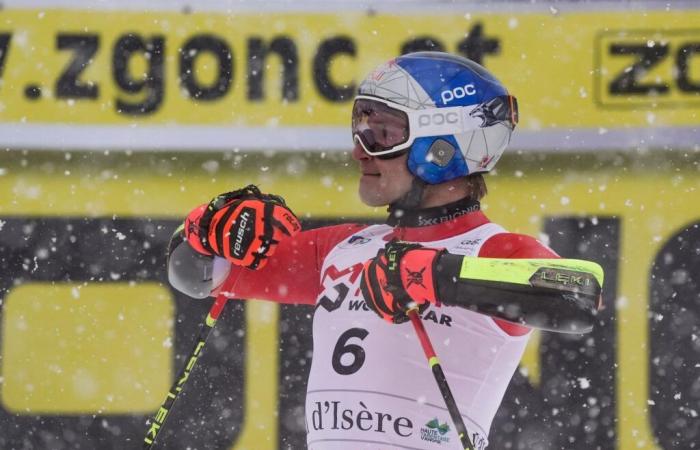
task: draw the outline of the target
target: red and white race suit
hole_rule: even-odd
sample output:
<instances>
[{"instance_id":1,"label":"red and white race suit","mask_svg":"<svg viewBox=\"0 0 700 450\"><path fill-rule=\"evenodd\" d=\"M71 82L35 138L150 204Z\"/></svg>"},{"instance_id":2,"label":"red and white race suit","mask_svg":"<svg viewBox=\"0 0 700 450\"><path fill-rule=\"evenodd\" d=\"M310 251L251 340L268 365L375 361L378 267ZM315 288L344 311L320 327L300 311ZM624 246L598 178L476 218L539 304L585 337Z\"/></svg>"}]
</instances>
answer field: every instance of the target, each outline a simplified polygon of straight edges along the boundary
<instances>
[{"instance_id":1,"label":"red and white race suit","mask_svg":"<svg viewBox=\"0 0 700 450\"><path fill-rule=\"evenodd\" d=\"M366 306L360 290L360 276L363 263L374 256L392 238L445 249L450 253L471 256L507 258L557 258L555 253L531 237L506 232L501 226L491 223L481 211L474 211L447 222L418 227L393 228L388 225L369 225L347 224L309 230L281 243L266 267L258 271L233 269L229 277L234 285L231 297L264 299L285 303L302 303L314 306L313 329L313 357L307 389L306 406L307 443L311 450L400 449L457 449L462 447L434 378L410 323L395 325L382 320ZM422 318L476 449L483 450L488 444L489 428L526 345L530 332L527 328L457 307L442 306L428 308Z\"/></svg>"}]
</instances>

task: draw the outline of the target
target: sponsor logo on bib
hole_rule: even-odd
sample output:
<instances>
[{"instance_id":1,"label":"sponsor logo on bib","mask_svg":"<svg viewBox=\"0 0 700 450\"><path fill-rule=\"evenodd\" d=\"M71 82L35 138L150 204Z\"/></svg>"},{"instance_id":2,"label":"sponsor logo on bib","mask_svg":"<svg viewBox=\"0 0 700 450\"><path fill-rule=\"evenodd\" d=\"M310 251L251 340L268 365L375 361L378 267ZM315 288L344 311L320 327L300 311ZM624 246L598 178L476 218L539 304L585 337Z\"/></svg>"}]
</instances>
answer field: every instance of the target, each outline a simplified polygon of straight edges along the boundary
<instances>
[{"instance_id":1,"label":"sponsor logo on bib","mask_svg":"<svg viewBox=\"0 0 700 450\"><path fill-rule=\"evenodd\" d=\"M436 417L420 428L420 434L421 440L440 444L444 442L446 443L450 441L450 437L446 434L450 431L450 427L447 422L440 423Z\"/></svg>"}]
</instances>

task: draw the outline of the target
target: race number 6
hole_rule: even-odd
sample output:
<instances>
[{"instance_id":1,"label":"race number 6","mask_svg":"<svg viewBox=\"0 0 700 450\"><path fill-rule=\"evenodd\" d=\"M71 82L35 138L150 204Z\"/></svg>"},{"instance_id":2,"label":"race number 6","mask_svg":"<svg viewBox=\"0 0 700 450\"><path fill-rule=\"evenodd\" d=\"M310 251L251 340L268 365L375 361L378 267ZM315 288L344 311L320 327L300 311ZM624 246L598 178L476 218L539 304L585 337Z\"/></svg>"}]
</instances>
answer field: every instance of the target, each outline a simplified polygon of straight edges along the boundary
<instances>
[{"instance_id":1,"label":"race number 6","mask_svg":"<svg viewBox=\"0 0 700 450\"><path fill-rule=\"evenodd\" d=\"M369 333L366 329L360 328L351 328L341 334L335 346L332 357L332 364L333 368L338 374L345 375L350 375L355 373L361 368L364 363L366 355L364 349L359 345L355 343L347 343L351 339L356 338L363 340L367 337ZM342 356L350 354L352 361L347 365L349 357Z\"/></svg>"}]
</instances>

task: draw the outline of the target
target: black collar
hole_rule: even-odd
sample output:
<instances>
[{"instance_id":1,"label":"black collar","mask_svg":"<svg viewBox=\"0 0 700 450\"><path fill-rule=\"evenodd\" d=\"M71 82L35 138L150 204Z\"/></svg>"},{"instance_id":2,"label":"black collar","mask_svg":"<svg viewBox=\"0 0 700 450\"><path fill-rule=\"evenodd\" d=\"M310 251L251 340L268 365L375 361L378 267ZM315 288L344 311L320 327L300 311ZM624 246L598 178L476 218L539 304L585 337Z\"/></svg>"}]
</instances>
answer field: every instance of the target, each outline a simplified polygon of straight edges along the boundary
<instances>
[{"instance_id":1,"label":"black collar","mask_svg":"<svg viewBox=\"0 0 700 450\"><path fill-rule=\"evenodd\" d=\"M469 197L466 197L462 199L445 205L435 207L419 209L401 209L400 207L392 205L388 208L389 215L386 221L389 226L408 227L419 227L433 225L450 221L458 217L468 213L480 210L480 202Z\"/></svg>"}]
</instances>

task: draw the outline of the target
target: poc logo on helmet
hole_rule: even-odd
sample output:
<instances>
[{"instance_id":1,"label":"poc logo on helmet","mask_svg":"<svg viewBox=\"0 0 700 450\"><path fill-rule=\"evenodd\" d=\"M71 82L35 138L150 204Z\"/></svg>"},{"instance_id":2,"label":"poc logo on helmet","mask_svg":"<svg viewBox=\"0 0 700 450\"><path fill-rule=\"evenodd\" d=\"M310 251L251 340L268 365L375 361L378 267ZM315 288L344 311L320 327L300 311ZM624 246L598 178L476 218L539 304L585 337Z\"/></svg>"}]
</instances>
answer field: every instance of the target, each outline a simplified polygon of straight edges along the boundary
<instances>
[{"instance_id":1,"label":"poc logo on helmet","mask_svg":"<svg viewBox=\"0 0 700 450\"><path fill-rule=\"evenodd\" d=\"M434 112L421 114L418 117L418 121L419 127L434 125L452 124L459 123L459 117L458 113L454 112L443 113L438 111Z\"/></svg>"},{"instance_id":2,"label":"poc logo on helmet","mask_svg":"<svg viewBox=\"0 0 700 450\"><path fill-rule=\"evenodd\" d=\"M459 99L467 96L476 95L476 89L473 83L470 83L463 86L459 86L453 89L445 90L441 92L441 98L444 105L455 99Z\"/></svg>"}]
</instances>

